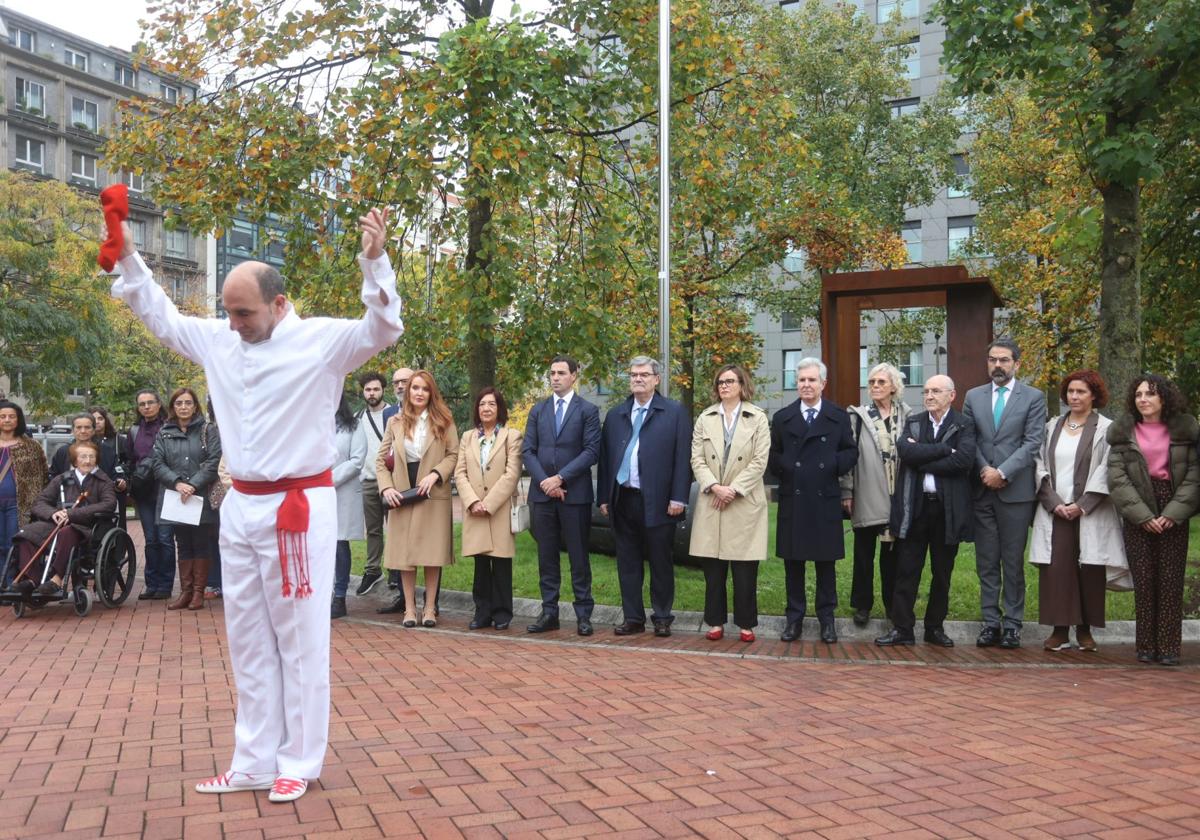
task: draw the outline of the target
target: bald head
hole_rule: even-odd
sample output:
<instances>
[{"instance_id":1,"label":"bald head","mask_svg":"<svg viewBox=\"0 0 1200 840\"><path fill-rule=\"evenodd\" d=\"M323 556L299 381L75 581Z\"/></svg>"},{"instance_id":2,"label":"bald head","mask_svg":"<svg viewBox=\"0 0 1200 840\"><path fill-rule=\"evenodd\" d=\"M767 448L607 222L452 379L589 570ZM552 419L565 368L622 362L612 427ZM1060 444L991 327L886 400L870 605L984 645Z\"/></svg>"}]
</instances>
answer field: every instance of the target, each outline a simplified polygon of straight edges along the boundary
<instances>
[{"instance_id":1,"label":"bald head","mask_svg":"<svg viewBox=\"0 0 1200 840\"><path fill-rule=\"evenodd\" d=\"M954 383L949 376L938 374L927 379L923 392L923 400L925 407L935 419L941 419L953 401L956 395Z\"/></svg>"},{"instance_id":2,"label":"bald head","mask_svg":"<svg viewBox=\"0 0 1200 840\"><path fill-rule=\"evenodd\" d=\"M246 343L258 343L269 339L274 327L286 315L287 309L283 278L276 269L262 262L248 261L237 266L230 272L222 287L222 304L228 315L231 329L237 331Z\"/></svg>"},{"instance_id":3,"label":"bald head","mask_svg":"<svg viewBox=\"0 0 1200 840\"><path fill-rule=\"evenodd\" d=\"M395 395L400 403L403 403L403 399L410 379L413 373L411 368L403 367L396 370L393 375L392 380Z\"/></svg>"}]
</instances>

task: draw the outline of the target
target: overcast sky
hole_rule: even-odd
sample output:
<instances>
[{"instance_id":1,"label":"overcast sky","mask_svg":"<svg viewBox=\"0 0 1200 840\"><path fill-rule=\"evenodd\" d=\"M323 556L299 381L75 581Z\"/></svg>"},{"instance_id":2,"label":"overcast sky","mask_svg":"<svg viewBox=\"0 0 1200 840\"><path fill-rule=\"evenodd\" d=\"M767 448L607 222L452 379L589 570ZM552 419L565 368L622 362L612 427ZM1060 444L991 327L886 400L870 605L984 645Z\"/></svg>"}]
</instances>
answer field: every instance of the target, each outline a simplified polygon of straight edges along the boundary
<instances>
[{"instance_id":1,"label":"overcast sky","mask_svg":"<svg viewBox=\"0 0 1200 840\"><path fill-rule=\"evenodd\" d=\"M48 0L0 0L0 6L9 8L95 42L128 50L140 37L138 19L146 17L146 0ZM535 11L546 8L548 0L517 0L522 11ZM513 4L512 0L497 0L495 10L498 15L507 15Z\"/></svg>"}]
</instances>

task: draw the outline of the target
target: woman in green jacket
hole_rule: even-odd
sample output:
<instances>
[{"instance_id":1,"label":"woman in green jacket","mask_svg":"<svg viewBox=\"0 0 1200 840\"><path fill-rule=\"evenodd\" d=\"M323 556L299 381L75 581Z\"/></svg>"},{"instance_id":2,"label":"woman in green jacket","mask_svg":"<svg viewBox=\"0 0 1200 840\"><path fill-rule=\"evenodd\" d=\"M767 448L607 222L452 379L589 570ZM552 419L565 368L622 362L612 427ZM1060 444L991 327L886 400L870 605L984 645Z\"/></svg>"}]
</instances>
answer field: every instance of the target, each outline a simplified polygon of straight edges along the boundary
<instances>
[{"instance_id":1,"label":"woman in green jacket","mask_svg":"<svg viewBox=\"0 0 1200 840\"><path fill-rule=\"evenodd\" d=\"M1128 386L1126 414L1111 425L1106 436L1111 448L1108 461L1110 498L1125 521L1124 541L1135 588L1137 658L1139 662L1178 666L1181 646L1183 589L1188 541L1188 521L1200 504L1200 468L1196 448L1200 427L1192 415L1185 413L1186 403L1175 385L1160 375L1148 374L1137 378Z\"/></svg>"}]
</instances>

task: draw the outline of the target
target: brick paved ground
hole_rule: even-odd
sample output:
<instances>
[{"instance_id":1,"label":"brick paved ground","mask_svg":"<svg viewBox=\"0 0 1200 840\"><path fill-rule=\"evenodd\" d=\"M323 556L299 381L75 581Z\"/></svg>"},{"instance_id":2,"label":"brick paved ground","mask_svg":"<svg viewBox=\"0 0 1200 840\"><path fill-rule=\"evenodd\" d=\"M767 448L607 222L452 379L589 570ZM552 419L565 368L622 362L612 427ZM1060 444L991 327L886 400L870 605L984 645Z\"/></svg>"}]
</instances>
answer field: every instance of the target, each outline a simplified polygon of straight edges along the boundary
<instances>
[{"instance_id":1,"label":"brick paved ground","mask_svg":"<svg viewBox=\"0 0 1200 840\"><path fill-rule=\"evenodd\" d=\"M234 696L219 607L198 613L168 613L161 602L133 602L79 620L69 609L45 610L19 621L6 611L0 618L0 837L268 838L273 837L820 837L1200 837L1200 671L1192 648L1182 669L1131 666L1128 648L1051 660L1083 666L1038 667L1048 656L1028 649L1011 656L960 647L948 653L919 646L896 654L903 663L880 662L873 646L726 642L714 645L693 634L619 641L605 628L583 643L567 629L538 640L515 631L467 633L463 616L444 616L438 630L405 630L359 609L334 629L332 733L328 761L320 782L295 804L272 805L263 792L201 797L191 784L226 767L232 743Z\"/></svg>"}]
</instances>

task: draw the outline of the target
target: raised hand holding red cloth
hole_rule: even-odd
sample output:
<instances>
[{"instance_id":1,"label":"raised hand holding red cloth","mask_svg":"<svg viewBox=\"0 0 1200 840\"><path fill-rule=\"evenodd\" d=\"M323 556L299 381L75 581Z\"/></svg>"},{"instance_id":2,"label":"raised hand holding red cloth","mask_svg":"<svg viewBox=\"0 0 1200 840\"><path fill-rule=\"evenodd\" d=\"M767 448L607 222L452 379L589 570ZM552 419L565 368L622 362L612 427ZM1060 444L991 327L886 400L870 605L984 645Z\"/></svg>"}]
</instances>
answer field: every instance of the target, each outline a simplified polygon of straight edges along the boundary
<instances>
[{"instance_id":1,"label":"raised hand holding red cloth","mask_svg":"<svg viewBox=\"0 0 1200 840\"><path fill-rule=\"evenodd\" d=\"M114 184L104 189L100 194L107 234L105 242L101 245L98 257L98 263L107 272L112 272L117 260L121 255L124 238L121 225L129 216L128 191L125 184Z\"/></svg>"}]
</instances>

